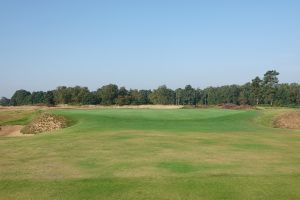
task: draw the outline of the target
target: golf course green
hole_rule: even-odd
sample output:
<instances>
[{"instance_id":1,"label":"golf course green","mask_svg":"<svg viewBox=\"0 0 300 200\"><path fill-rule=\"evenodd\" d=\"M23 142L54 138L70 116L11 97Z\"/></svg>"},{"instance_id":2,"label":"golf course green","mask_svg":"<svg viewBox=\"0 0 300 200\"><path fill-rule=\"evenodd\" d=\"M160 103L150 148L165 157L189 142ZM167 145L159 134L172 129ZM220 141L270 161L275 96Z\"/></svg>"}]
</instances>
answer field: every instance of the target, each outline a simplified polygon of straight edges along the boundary
<instances>
[{"instance_id":1,"label":"golf course green","mask_svg":"<svg viewBox=\"0 0 300 200\"><path fill-rule=\"evenodd\" d=\"M52 114L62 115L72 120L73 126L49 133L44 133L26 137L0 137L0 199L6 200L13 199L126 199L130 200L139 199L168 199L172 200L181 199L202 199L275 200L280 199L285 200L300 199L300 130L272 128L272 119L277 115L291 109L230 110L222 109L116 109L65 109L49 110ZM0 123L7 124L26 124L34 114L27 111L19 118L13 118L12 111L0 110L0 115L11 116L11 121L6 117L0 117Z\"/></svg>"}]
</instances>

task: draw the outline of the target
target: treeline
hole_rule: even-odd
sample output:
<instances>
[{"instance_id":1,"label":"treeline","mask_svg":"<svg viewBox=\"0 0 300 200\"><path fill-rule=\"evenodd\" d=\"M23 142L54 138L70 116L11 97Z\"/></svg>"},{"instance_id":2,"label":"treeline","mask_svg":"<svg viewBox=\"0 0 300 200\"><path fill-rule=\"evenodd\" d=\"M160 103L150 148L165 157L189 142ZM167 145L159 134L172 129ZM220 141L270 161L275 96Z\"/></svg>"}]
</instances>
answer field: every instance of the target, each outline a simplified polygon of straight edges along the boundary
<instances>
[{"instance_id":1,"label":"treeline","mask_svg":"<svg viewBox=\"0 0 300 200\"><path fill-rule=\"evenodd\" d=\"M265 73L262 78L258 77L243 85L227 85L219 87L209 87L204 89L194 88L190 85L185 86L185 88L180 88L173 90L164 85L152 90L142 90L132 89L128 90L124 87L119 88L116 84L111 84L103 86L96 91L91 91L86 87L79 87L81 86L71 87L61 86L53 90L45 92L41 91L35 92L31 92L24 90L17 90L10 99L2 97L0 101L0 105L4 106L35 105L46 105L51 106L59 104L90 105L95 105L99 104L106 105L130 105L153 104L158 104L195 105L214 105L227 103L241 105L253 105L264 104L280 106L300 106L300 86L298 83L286 84L288 83L279 84L278 75L280 74L274 70Z\"/></svg>"}]
</instances>

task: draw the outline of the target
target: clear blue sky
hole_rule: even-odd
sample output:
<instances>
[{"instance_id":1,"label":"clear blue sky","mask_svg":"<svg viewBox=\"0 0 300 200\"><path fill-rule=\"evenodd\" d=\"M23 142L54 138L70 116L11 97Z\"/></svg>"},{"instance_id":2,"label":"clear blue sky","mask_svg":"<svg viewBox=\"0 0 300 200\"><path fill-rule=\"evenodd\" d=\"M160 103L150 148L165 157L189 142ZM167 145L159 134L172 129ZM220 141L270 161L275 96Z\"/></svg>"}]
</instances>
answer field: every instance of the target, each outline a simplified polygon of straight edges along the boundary
<instances>
[{"instance_id":1,"label":"clear blue sky","mask_svg":"<svg viewBox=\"0 0 300 200\"><path fill-rule=\"evenodd\" d=\"M130 88L148 88L152 89L164 84L172 88L183 87L187 84L197 87L203 88L211 85L216 86L226 84L241 84L249 81L257 75L262 76L268 69L275 69L281 73L280 78L281 82L299 82L300 76L300 1L281 0L224 1L154 0L111 0L103 1L81 0L49 0L45 1L35 0L0 0L0 96L10 97L15 90L23 88L32 91L53 89L60 85L73 86L77 85L86 86L93 90L104 84L113 83Z\"/></svg>"}]
</instances>

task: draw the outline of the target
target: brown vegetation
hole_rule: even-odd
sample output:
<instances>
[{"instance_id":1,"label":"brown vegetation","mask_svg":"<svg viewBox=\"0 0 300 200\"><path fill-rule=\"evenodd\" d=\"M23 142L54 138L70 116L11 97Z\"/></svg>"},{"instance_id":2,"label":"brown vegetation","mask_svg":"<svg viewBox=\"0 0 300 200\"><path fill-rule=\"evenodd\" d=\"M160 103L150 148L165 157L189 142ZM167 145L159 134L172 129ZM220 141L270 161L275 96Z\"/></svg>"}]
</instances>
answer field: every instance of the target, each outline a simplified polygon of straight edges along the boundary
<instances>
[{"instance_id":1,"label":"brown vegetation","mask_svg":"<svg viewBox=\"0 0 300 200\"><path fill-rule=\"evenodd\" d=\"M289 112L281 115L277 117L274 121L274 127L279 128L297 129L300 129L300 112L298 111L294 112Z\"/></svg>"},{"instance_id":2,"label":"brown vegetation","mask_svg":"<svg viewBox=\"0 0 300 200\"><path fill-rule=\"evenodd\" d=\"M24 127L21 131L24 134L35 134L43 132L47 132L56 130L67 127L69 124L69 120L68 120L64 117L48 113L43 113L29 124Z\"/></svg>"},{"instance_id":3,"label":"brown vegetation","mask_svg":"<svg viewBox=\"0 0 300 200\"><path fill-rule=\"evenodd\" d=\"M238 110L247 109L253 109L253 106L247 105L243 105L229 104L221 104L220 107L224 109L234 109Z\"/></svg>"}]
</instances>

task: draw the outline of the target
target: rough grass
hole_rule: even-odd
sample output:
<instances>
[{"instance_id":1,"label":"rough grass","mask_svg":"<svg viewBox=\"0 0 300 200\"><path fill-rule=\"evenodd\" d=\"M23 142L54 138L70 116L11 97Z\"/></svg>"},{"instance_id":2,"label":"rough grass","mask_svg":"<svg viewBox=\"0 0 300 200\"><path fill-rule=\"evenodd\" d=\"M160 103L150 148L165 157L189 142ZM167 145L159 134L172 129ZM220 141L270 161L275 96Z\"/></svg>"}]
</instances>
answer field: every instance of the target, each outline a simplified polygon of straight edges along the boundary
<instances>
[{"instance_id":1,"label":"rough grass","mask_svg":"<svg viewBox=\"0 0 300 200\"><path fill-rule=\"evenodd\" d=\"M283 128L296 129L300 129L300 114L299 110L298 112L292 111L294 112L288 112L278 116L278 117L275 118L274 122L274 126L278 128Z\"/></svg>"},{"instance_id":2,"label":"rough grass","mask_svg":"<svg viewBox=\"0 0 300 200\"><path fill-rule=\"evenodd\" d=\"M1 153L0 166L0 199L231 199L300 199L300 173L300 131L295 130L275 129L269 126L274 116L287 110L262 110L256 111L250 110L192 109L170 110L98 109L100 110L55 110L50 112L66 116L77 122L74 126L59 130L52 134L43 134L28 138L0 138L0 149Z\"/></svg>"},{"instance_id":3,"label":"rough grass","mask_svg":"<svg viewBox=\"0 0 300 200\"><path fill-rule=\"evenodd\" d=\"M24 125L29 123L40 111L36 110L21 110L15 109L17 110L8 109L10 110L6 110L2 109L4 110L0 110L0 126L3 125Z\"/></svg>"}]
</instances>

